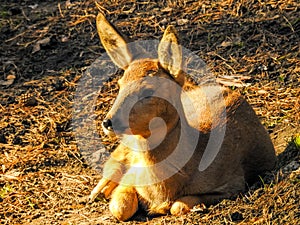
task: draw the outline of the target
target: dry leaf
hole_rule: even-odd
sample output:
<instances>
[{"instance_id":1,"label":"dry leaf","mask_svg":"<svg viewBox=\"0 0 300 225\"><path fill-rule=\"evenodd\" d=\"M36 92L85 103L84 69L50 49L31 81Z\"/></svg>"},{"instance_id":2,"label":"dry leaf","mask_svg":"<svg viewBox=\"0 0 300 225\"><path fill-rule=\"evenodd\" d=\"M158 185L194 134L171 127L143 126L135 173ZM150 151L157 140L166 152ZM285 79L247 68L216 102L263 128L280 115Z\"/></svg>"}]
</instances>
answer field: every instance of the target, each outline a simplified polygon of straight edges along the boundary
<instances>
[{"instance_id":1,"label":"dry leaf","mask_svg":"<svg viewBox=\"0 0 300 225\"><path fill-rule=\"evenodd\" d=\"M41 45L44 45L49 43L50 42L50 38L48 37L46 38L45 38L36 42L36 43L33 47L32 53L36 53L36 52L40 51L41 47Z\"/></svg>"},{"instance_id":2,"label":"dry leaf","mask_svg":"<svg viewBox=\"0 0 300 225\"><path fill-rule=\"evenodd\" d=\"M222 47L228 47L233 45L233 42L231 41L224 41L219 45Z\"/></svg>"},{"instance_id":3,"label":"dry leaf","mask_svg":"<svg viewBox=\"0 0 300 225\"><path fill-rule=\"evenodd\" d=\"M8 75L6 79L8 79L6 81L2 80L0 80L0 85L3 86L8 86L14 83L14 81L16 77L15 75L11 74L12 75Z\"/></svg>"},{"instance_id":4,"label":"dry leaf","mask_svg":"<svg viewBox=\"0 0 300 225\"><path fill-rule=\"evenodd\" d=\"M171 7L167 7L161 10L163 12L171 12L173 9Z\"/></svg>"},{"instance_id":5,"label":"dry leaf","mask_svg":"<svg viewBox=\"0 0 300 225\"><path fill-rule=\"evenodd\" d=\"M177 23L179 26L187 24L189 21L188 19L179 19L178 18Z\"/></svg>"}]
</instances>

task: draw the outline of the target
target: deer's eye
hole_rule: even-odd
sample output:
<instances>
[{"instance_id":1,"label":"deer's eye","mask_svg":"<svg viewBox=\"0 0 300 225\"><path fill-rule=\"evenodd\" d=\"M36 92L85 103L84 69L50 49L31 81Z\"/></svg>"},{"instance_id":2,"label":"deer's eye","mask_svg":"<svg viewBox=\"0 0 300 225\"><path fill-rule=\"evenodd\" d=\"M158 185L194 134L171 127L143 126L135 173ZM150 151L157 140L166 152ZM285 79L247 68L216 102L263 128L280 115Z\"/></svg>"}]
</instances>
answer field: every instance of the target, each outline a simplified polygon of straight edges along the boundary
<instances>
[{"instance_id":1,"label":"deer's eye","mask_svg":"<svg viewBox=\"0 0 300 225\"><path fill-rule=\"evenodd\" d=\"M151 77L155 76L156 73L157 75L157 71L155 70L149 70L145 73L148 74L146 75Z\"/></svg>"},{"instance_id":2,"label":"deer's eye","mask_svg":"<svg viewBox=\"0 0 300 225\"><path fill-rule=\"evenodd\" d=\"M143 98L147 98L145 99L152 97L154 93L154 90L152 89L147 89L143 90L141 96L140 95L141 100Z\"/></svg>"}]
</instances>

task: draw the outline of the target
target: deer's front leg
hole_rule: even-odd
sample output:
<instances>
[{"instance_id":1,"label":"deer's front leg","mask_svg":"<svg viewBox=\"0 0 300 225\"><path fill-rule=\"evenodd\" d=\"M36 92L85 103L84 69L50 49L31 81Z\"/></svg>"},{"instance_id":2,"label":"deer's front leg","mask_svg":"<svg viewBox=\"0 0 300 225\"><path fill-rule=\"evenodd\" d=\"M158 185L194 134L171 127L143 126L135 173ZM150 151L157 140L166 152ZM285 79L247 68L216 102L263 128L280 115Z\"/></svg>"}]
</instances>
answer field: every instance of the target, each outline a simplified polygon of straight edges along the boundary
<instances>
[{"instance_id":1,"label":"deer's front leg","mask_svg":"<svg viewBox=\"0 0 300 225\"><path fill-rule=\"evenodd\" d=\"M193 207L194 206L203 202L201 202L201 197L199 196L185 196L176 200L173 204L170 210L171 214L174 215L182 215L188 213Z\"/></svg>"},{"instance_id":2,"label":"deer's front leg","mask_svg":"<svg viewBox=\"0 0 300 225\"><path fill-rule=\"evenodd\" d=\"M118 220L125 221L129 219L135 214L138 209L138 197L137 192L134 186L135 174L125 174L121 181L120 180L120 185L113 191L111 200L109 206L109 208L111 212Z\"/></svg>"},{"instance_id":3,"label":"deer's front leg","mask_svg":"<svg viewBox=\"0 0 300 225\"><path fill-rule=\"evenodd\" d=\"M97 185L92 191L89 197L90 202L94 201L97 196L101 193L105 198L108 198L116 187L123 176L124 166L123 164L113 158L111 158L105 163L104 167L103 176L102 178Z\"/></svg>"}]
</instances>

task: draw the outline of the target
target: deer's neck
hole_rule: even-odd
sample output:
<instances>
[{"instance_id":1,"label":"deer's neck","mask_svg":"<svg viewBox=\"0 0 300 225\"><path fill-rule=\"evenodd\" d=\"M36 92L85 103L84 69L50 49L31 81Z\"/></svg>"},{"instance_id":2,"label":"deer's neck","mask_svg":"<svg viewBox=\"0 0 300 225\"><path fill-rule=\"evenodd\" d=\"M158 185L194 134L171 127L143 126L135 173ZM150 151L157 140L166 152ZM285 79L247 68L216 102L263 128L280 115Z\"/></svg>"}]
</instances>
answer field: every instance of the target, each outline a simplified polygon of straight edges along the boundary
<instances>
[{"instance_id":1,"label":"deer's neck","mask_svg":"<svg viewBox=\"0 0 300 225\"><path fill-rule=\"evenodd\" d=\"M196 147L198 142L199 132L190 126L187 121L181 102L179 102L176 109L178 114L173 117L177 119L172 121L173 123L163 128L154 130L153 131L150 137L146 139L140 136L136 136L136 141L135 146L133 150L137 150L141 153L142 157L149 161L149 164L154 164L162 161L167 159L175 162L190 156ZM169 158L171 154L173 157Z\"/></svg>"}]
</instances>

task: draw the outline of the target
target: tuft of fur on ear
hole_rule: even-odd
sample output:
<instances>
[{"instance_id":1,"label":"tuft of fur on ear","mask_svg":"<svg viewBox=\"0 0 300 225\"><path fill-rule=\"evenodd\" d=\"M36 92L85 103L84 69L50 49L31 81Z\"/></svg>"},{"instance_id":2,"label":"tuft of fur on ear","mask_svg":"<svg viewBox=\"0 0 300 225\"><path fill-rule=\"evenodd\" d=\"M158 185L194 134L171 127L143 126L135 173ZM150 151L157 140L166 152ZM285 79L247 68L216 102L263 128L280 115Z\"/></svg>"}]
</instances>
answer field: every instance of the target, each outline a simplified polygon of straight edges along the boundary
<instances>
[{"instance_id":1,"label":"tuft of fur on ear","mask_svg":"<svg viewBox=\"0 0 300 225\"><path fill-rule=\"evenodd\" d=\"M184 81L184 74L182 70L182 50L180 45L179 44L178 35L176 29L171 25L169 26L168 26L164 33L163 37L160 43L159 44L158 51L158 55L159 61L161 65L175 80L175 81L181 85L183 85Z\"/></svg>"},{"instance_id":2,"label":"tuft of fur on ear","mask_svg":"<svg viewBox=\"0 0 300 225\"><path fill-rule=\"evenodd\" d=\"M97 16L96 20L97 30L102 44L108 54L114 63L120 68L124 69L128 67L132 60L132 55L128 48L126 40L125 40L121 34L105 17L101 12Z\"/></svg>"}]
</instances>

